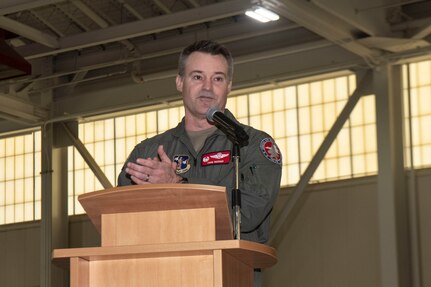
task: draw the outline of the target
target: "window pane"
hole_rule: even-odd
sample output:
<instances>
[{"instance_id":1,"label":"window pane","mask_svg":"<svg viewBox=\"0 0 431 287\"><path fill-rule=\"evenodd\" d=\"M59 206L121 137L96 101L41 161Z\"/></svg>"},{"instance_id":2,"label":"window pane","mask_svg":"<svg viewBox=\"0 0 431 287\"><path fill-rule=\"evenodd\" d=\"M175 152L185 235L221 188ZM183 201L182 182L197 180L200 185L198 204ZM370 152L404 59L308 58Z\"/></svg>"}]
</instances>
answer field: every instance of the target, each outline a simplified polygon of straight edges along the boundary
<instances>
[{"instance_id":1,"label":"window pane","mask_svg":"<svg viewBox=\"0 0 431 287\"><path fill-rule=\"evenodd\" d=\"M0 182L3 182L5 180L6 176L6 169L5 162L6 162L4 157L0 157Z\"/></svg>"},{"instance_id":2,"label":"window pane","mask_svg":"<svg viewBox=\"0 0 431 287\"><path fill-rule=\"evenodd\" d=\"M272 91L268 91L260 93L261 111L263 113L269 113L273 111L273 106Z\"/></svg>"},{"instance_id":3,"label":"window pane","mask_svg":"<svg viewBox=\"0 0 431 287\"><path fill-rule=\"evenodd\" d=\"M105 137L104 130L105 132L104 121L96 121L94 124L95 137L94 140L96 141L100 141L104 139Z\"/></svg>"},{"instance_id":4,"label":"window pane","mask_svg":"<svg viewBox=\"0 0 431 287\"><path fill-rule=\"evenodd\" d=\"M322 132L323 130L323 110L321 105L317 106L312 106L311 109L312 120L311 125L311 130L314 132Z\"/></svg>"},{"instance_id":5,"label":"window pane","mask_svg":"<svg viewBox=\"0 0 431 287\"><path fill-rule=\"evenodd\" d=\"M26 202L24 205L24 216L23 221L29 221L33 220L34 214L33 202Z\"/></svg>"},{"instance_id":6,"label":"window pane","mask_svg":"<svg viewBox=\"0 0 431 287\"><path fill-rule=\"evenodd\" d=\"M340 157L339 160L339 177L344 178L349 177L351 174L351 162L350 157L346 156L347 157Z\"/></svg>"},{"instance_id":7,"label":"window pane","mask_svg":"<svg viewBox=\"0 0 431 287\"><path fill-rule=\"evenodd\" d=\"M166 110L162 110L158 111L158 127L159 131L165 131L167 130L169 126L169 122L168 111Z\"/></svg>"},{"instance_id":8,"label":"window pane","mask_svg":"<svg viewBox=\"0 0 431 287\"><path fill-rule=\"evenodd\" d=\"M282 89L275 89L277 90L273 90L273 104L272 111L280 111L284 109L285 105L285 101L284 90ZM243 114L242 116L244 116Z\"/></svg>"},{"instance_id":9,"label":"window pane","mask_svg":"<svg viewBox=\"0 0 431 287\"><path fill-rule=\"evenodd\" d=\"M260 94L258 93L253 93L255 94L250 94L249 97L250 115L257 115L261 113L261 107L260 98Z\"/></svg>"},{"instance_id":10,"label":"window pane","mask_svg":"<svg viewBox=\"0 0 431 287\"><path fill-rule=\"evenodd\" d=\"M273 127L274 125L273 114L269 113L271 114L264 114L262 117L263 124L262 126L262 130L266 132L271 135L274 135L274 131Z\"/></svg>"},{"instance_id":11,"label":"window pane","mask_svg":"<svg viewBox=\"0 0 431 287\"><path fill-rule=\"evenodd\" d=\"M309 92L309 85L307 84L302 84L304 85L300 85L297 87L298 95L298 107L305 107L310 105Z\"/></svg>"},{"instance_id":12,"label":"window pane","mask_svg":"<svg viewBox=\"0 0 431 287\"><path fill-rule=\"evenodd\" d=\"M155 112L149 112L148 111L146 120L147 126L147 133L156 133L157 131L157 113Z\"/></svg>"},{"instance_id":13,"label":"window pane","mask_svg":"<svg viewBox=\"0 0 431 287\"><path fill-rule=\"evenodd\" d=\"M284 91L286 99L285 103L286 109L290 109L295 108L296 110L297 105L297 101L296 86L291 86L293 87L288 87L284 89Z\"/></svg>"},{"instance_id":14,"label":"window pane","mask_svg":"<svg viewBox=\"0 0 431 287\"><path fill-rule=\"evenodd\" d=\"M24 221L24 204L22 203L18 204L17 203L14 207L15 211L14 218L14 222L20 222Z\"/></svg>"},{"instance_id":15,"label":"window pane","mask_svg":"<svg viewBox=\"0 0 431 287\"><path fill-rule=\"evenodd\" d=\"M290 137L288 138L287 139L287 153L284 155L284 159L282 160L286 161L286 160L291 163L296 163L296 165L299 161L298 144L298 138L296 137Z\"/></svg>"},{"instance_id":16,"label":"window pane","mask_svg":"<svg viewBox=\"0 0 431 287\"><path fill-rule=\"evenodd\" d=\"M274 127L275 125L274 133L271 135L275 138L287 137L286 136L286 126L285 113L283 112L275 112L274 115Z\"/></svg>"},{"instance_id":17,"label":"window pane","mask_svg":"<svg viewBox=\"0 0 431 287\"><path fill-rule=\"evenodd\" d=\"M24 158L24 162L23 166L24 170L24 176L27 178L32 176L34 172L33 161L33 154L25 154Z\"/></svg>"},{"instance_id":18,"label":"window pane","mask_svg":"<svg viewBox=\"0 0 431 287\"><path fill-rule=\"evenodd\" d=\"M15 142L14 138L7 138L5 141L5 156L13 156L15 152Z\"/></svg>"},{"instance_id":19,"label":"window pane","mask_svg":"<svg viewBox=\"0 0 431 287\"><path fill-rule=\"evenodd\" d=\"M5 208L5 223L7 224L14 223L15 218L14 205L7 205Z\"/></svg>"},{"instance_id":20,"label":"window pane","mask_svg":"<svg viewBox=\"0 0 431 287\"><path fill-rule=\"evenodd\" d=\"M297 120L297 111L295 110L290 110L286 111L286 123L287 127L286 128L287 136L290 136L298 134L298 132L297 127L298 129Z\"/></svg>"},{"instance_id":21,"label":"window pane","mask_svg":"<svg viewBox=\"0 0 431 287\"><path fill-rule=\"evenodd\" d=\"M125 117L118 117L116 118L115 119L115 133L117 138L120 138L125 137L126 131L125 126Z\"/></svg>"},{"instance_id":22,"label":"window pane","mask_svg":"<svg viewBox=\"0 0 431 287\"><path fill-rule=\"evenodd\" d=\"M104 121L104 135L103 140L115 139L114 138L114 130L115 126L114 123L114 119L108 119Z\"/></svg>"},{"instance_id":23,"label":"window pane","mask_svg":"<svg viewBox=\"0 0 431 287\"><path fill-rule=\"evenodd\" d=\"M4 199L6 199L5 188L5 184L4 182L0 182L0 208L6 204L6 200ZM0 212L1 214L1 210Z\"/></svg>"},{"instance_id":24,"label":"window pane","mask_svg":"<svg viewBox=\"0 0 431 287\"><path fill-rule=\"evenodd\" d=\"M144 113L139 113L141 114L136 115L136 132L138 135L142 135L146 133L147 129L146 118L146 114ZM118 138L119 138L118 134L117 137ZM115 131L117 131L116 129ZM124 136L123 134L122 136Z\"/></svg>"},{"instance_id":25,"label":"window pane","mask_svg":"<svg viewBox=\"0 0 431 287\"><path fill-rule=\"evenodd\" d=\"M310 108L308 107L303 107L298 110L299 120L300 131L298 132L301 134L306 134L310 133Z\"/></svg>"},{"instance_id":26,"label":"window pane","mask_svg":"<svg viewBox=\"0 0 431 287\"><path fill-rule=\"evenodd\" d=\"M115 148L115 144L114 140L106 140L108 141L104 142L104 161L107 165L114 164L115 162L115 151L114 146Z\"/></svg>"},{"instance_id":27,"label":"window pane","mask_svg":"<svg viewBox=\"0 0 431 287\"><path fill-rule=\"evenodd\" d=\"M89 123L84 124L84 136L83 141L87 143L90 142L94 142L94 123L91 122Z\"/></svg>"}]
</instances>

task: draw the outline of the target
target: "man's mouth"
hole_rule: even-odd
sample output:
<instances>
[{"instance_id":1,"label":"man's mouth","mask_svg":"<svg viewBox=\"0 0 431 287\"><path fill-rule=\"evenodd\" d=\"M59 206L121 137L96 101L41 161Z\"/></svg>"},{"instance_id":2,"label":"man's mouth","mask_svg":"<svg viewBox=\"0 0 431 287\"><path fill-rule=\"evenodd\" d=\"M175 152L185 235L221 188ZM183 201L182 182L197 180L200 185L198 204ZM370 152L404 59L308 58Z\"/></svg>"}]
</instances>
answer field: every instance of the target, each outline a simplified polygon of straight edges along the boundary
<instances>
[{"instance_id":1,"label":"man's mouth","mask_svg":"<svg viewBox=\"0 0 431 287\"><path fill-rule=\"evenodd\" d=\"M209 101L214 100L214 98L209 96L199 96L198 98L201 100L205 101Z\"/></svg>"}]
</instances>

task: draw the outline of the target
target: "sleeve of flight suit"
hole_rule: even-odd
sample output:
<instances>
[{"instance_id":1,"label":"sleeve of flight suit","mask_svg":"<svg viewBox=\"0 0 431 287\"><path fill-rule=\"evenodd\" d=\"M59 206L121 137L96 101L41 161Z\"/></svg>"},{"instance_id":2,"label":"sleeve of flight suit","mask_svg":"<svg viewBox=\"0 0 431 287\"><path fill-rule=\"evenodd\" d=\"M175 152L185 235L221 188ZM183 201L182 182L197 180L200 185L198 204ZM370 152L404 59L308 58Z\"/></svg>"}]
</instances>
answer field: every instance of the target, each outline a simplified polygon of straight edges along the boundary
<instances>
[{"instance_id":1,"label":"sleeve of flight suit","mask_svg":"<svg viewBox=\"0 0 431 287\"><path fill-rule=\"evenodd\" d=\"M250 144L242 151L241 158L241 170L240 168L241 180L240 186L241 194L241 232L244 233L257 231L258 237L268 239L269 225L269 216L280 189L282 162L281 153L274 141L270 136L262 132L255 132L250 138Z\"/></svg>"}]
</instances>

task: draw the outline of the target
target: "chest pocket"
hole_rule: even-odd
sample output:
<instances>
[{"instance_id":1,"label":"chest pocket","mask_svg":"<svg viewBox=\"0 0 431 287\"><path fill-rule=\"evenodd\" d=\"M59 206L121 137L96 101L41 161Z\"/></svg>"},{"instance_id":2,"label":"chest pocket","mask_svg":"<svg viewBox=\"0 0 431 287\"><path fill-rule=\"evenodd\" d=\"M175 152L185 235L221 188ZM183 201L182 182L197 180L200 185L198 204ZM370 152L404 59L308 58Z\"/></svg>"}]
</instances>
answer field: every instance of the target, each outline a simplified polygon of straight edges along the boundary
<instances>
[{"instance_id":1,"label":"chest pocket","mask_svg":"<svg viewBox=\"0 0 431 287\"><path fill-rule=\"evenodd\" d=\"M206 178L210 178L215 181L217 185L226 186L230 186L234 180L234 176L233 163L230 162L230 156L227 163L222 163L206 164L203 162L203 158L200 158L198 163L197 169L200 176Z\"/></svg>"}]
</instances>

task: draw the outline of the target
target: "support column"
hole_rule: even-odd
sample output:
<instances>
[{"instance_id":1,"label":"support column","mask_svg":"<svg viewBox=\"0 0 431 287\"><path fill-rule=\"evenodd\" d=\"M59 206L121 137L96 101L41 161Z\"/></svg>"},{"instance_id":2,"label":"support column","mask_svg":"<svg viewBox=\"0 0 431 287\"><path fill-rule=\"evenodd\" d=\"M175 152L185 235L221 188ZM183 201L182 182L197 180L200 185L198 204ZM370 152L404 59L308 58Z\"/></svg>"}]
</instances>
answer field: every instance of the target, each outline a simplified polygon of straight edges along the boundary
<instances>
[{"instance_id":1,"label":"support column","mask_svg":"<svg viewBox=\"0 0 431 287\"><path fill-rule=\"evenodd\" d=\"M67 271L53 265L51 260L53 248L68 248L68 223L67 200L67 147L55 148L54 144L55 132L52 124L47 124L42 126L41 175L42 194L41 201L41 225L40 230L41 234L40 261L40 286L45 287L57 287L68 286L68 280ZM41 105L48 108L52 112L52 92L45 92L40 95ZM44 68L44 74L49 74L51 63L49 59L45 59L40 63Z\"/></svg>"},{"instance_id":2,"label":"support column","mask_svg":"<svg viewBox=\"0 0 431 287\"><path fill-rule=\"evenodd\" d=\"M402 83L401 66L381 65L374 70L374 80L373 84L376 97L376 117L378 160L378 182L377 197L379 228L378 232L379 238L381 287L406 287L411 286L411 278L408 229L408 205L407 190L405 184L403 153L403 126Z\"/></svg>"},{"instance_id":3,"label":"support column","mask_svg":"<svg viewBox=\"0 0 431 287\"><path fill-rule=\"evenodd\" d=\"M67 286L67 272L63 269L57 267L52 264L51 259L53 249L58 248L64 248L68 247L68 225L67 202L67 148L53 148L53 129L51 123L42 130L42 204L41 208L42 212L41 229L41 267L40 277L41 286L47 287L56 286Z\"/></svg>"}]
</instances>

